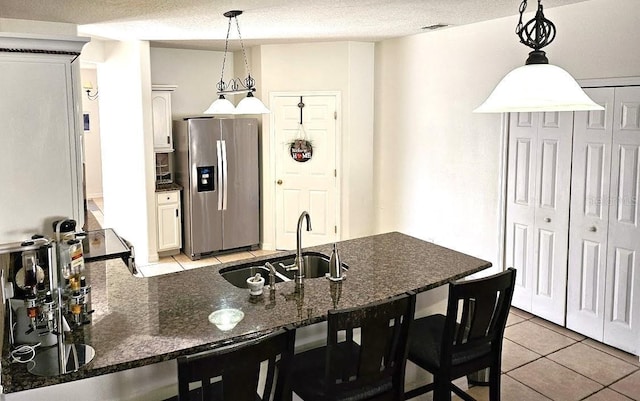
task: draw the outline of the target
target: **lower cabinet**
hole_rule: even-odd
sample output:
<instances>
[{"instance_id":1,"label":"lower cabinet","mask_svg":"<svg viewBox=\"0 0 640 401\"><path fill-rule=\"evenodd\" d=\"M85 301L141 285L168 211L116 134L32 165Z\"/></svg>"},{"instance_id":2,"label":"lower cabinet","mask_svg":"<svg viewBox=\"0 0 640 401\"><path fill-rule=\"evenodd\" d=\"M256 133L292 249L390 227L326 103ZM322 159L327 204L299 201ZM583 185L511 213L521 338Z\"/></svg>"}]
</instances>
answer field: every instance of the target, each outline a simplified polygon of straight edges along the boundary
<instances>
[{"instance_id":1,"label":"lower cabinet","mask_svg":"<svg viewBox=\"0 0 640 401\"><path fill-rule=\"evenodd\" d=\"M179 251L182 245L181 222L180 191L170 191L166 192L161 192L156 194L157 239L157 248L158 252L173 251L171 250Z\"/></svg>"}]
</instances>

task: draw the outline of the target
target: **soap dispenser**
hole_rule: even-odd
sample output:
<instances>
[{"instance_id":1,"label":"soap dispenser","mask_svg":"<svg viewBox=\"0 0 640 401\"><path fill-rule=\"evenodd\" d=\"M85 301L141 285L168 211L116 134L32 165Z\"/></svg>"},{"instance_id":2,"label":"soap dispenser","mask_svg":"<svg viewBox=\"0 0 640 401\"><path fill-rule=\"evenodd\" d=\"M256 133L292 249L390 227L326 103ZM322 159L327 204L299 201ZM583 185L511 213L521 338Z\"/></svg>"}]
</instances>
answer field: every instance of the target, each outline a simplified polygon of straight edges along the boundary
<instances>
[{"instance_id":1,"label":"soap dispenser","mask_svg":"<svg viewBox=\"0 0 640 401\"><path fill-rule=\"evenodd\" d=\"M332 252L330 257L329 264L329 279L333 281L341 281L346 277L342 274L342 270L341 263L339 253L336 245L334 242Z\"/></svg>"}]
</instances>

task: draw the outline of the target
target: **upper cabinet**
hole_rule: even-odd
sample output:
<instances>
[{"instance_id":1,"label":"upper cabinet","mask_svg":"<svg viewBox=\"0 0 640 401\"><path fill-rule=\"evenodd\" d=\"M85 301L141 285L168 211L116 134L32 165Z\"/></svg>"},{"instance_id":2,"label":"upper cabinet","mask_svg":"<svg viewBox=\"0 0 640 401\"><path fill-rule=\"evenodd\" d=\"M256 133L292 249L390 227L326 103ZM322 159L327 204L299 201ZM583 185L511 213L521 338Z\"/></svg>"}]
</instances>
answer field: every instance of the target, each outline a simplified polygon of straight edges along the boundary
<instances>
[{"instance_id":1,"label":"upper cabinet","mask_svg":"<svg viewBox=\"0 0 640 401\"><path fill-rule=\"evenodd\" d=\"M35 234L52 235L52 222L62 217L75 219L80 227L84 224L84 213L81 146L83 129L79 109L81 91L78 56L88 38L53 37L46 35L0 33L0 133L1 138L0 155L0 184L3 189L0 193L0 243L21 241Z\"/></svg>"},{"instance_id":2,"label":"upper cabinet","mask_svg":"<svg viewBox=\"0 0 640 401\"><path fill-rule=\"evenodd\" d=\"M152 105L153 125L154 147L154 152L173 152L172 125L171 102L172 93L177 86L173 85L152 85Z\"/></svg>"}]
</instances>

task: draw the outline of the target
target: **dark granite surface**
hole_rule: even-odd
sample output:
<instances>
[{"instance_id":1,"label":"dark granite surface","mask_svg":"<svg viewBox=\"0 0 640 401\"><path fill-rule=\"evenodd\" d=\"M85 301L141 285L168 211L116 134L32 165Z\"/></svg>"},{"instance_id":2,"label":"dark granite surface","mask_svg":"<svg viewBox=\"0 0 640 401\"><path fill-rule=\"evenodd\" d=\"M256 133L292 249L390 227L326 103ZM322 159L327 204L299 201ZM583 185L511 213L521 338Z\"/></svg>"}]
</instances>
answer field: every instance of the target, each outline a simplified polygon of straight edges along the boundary
<instances>
[{"instance_id":1,"label":"dark granite surface","mask_svg":"<svg viewBox=\"0 0 640 401\"><path fill-rule=\"evenodd\" d=\"M181 190L184 188L180 185L175 183L168 183L166 184L156 184L156 188L155 191L156 193L161 192L165 192Z\"/></svg>"},{"instance_id":2,"label":"dark granite surface","mask_svg":"<svg viewBox=\"0 0 640 401\"><path fill-rule=\"evenodd\" d=\"M410 291L424 291L492 266L488 262L399 233L395 232L345 241L338 244L342 261L349 266L346 280L336 284L324 278L306 279L302 291L296 292L294 282L278 283L275 295L266 289L262 296L250 297L248 290L236 288L222 278L218 271L222 268L235 265L261 264L270 259L293 254L286 252L233 263L220 264L151 278L134 277L120 260L89 263L85 272L92 287L93 322L75 334L76 340L93 345L97 355L90 364L77 372L50 378L37 377L27 372L24 365L9 363L6 332L2 363L2 384L6 393L71 381L164 361L217 346L259 335L286 325L302 326L325 320L327 309L355 307ZM221 331L207 319L213 311L223 308L237 308L245 313L244 319L229 331ZM330 255L331 245L324 245L305 249Z\"/></svg>"}]
</instances>

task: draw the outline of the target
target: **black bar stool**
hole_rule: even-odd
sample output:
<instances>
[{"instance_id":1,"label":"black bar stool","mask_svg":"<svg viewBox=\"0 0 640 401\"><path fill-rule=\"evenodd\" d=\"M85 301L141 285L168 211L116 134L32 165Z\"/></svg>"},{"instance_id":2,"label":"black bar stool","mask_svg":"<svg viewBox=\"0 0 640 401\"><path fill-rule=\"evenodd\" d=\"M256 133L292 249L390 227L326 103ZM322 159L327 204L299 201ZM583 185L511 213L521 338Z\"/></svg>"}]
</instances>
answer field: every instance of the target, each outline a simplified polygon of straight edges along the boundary
<instances>
[{"instance_id":1,"label":"black bar stool","mask_svg":"<svg viewBox=\"0 0 640 401\"><path fill-rule=\"evenodd\" d=\"M327 345L294 355L292 379L292 390L305 401L320 400L369 400L374 399L403 400L406 355L409 329L415 310L415 294L406 294L384 301L374 303L363 307L341 310L329 310L328 317ZM356 342L358 331L360 335L360 341Z\"/></svg>"}]
</instances>

